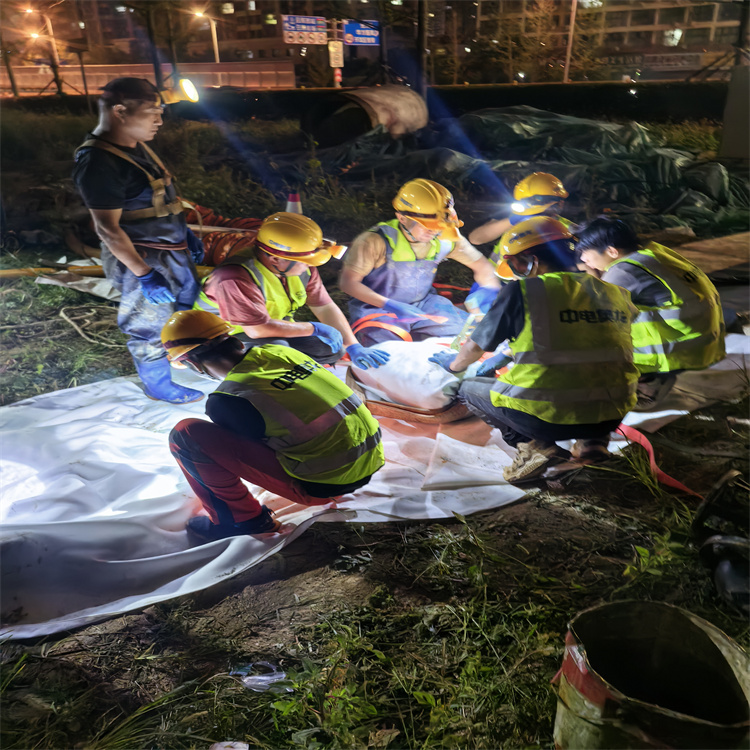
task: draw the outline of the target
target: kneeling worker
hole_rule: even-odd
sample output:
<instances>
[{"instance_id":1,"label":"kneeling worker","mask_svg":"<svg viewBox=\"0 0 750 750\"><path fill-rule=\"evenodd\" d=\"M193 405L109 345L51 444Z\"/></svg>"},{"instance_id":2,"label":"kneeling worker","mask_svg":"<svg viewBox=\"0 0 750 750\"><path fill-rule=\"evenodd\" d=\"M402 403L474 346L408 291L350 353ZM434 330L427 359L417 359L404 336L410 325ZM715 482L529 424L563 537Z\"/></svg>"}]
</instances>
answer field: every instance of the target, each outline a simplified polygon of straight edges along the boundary
<instances>
[{"instance_id":1,"label":"kneeling worker","mask_svg":"<svg viewBox=\"0 0 750 750\"><path fill-rule=\"evenodd\" d=\"M635 364L639 371L637 411L654 408L670 391L680 371L705 369L725 357L725 326L718 292L706 275L690 261L667 247L652 242L641 248L637 235L622 221L610 218L598 218L580 231L577 248L585 265L604 273L601 279L628 290L639 313L632 327Z\"/></svg>"},{"instance_id":2,"label":"kneeling worker","mask_svg":"<svg viewBox=\"0 0 750 750\"><path fill-rule=\"evenodd\" d=\"M170 361L181 361L202 374L222 382L208 398L206 412L212 422L189 418L178 423L169 435L170 449L209 516L198 516L189 520L187 529L204 542L233 536L278 531L281 526L272 518L271 512L251 495L242 479L302 505L319 505L364 486L385 461L378 422L345 384L307 355L289 347L272 344L254 345L244 354L242 341L231 335L232 326L211 313L193 310L174 313L160 334Z\"/></svg>"},{"instance_id":3,"label":"kneeling worker","mask_svg":"<svg viewBox=\"0 0 750 750\"><path fill-rule=\"evenodd\" d=\"M503 471L508 482L527 480L542 474L549 463L569 459L571 454L554 444L559 440L576 439L572 454L578 461L591 462L607 456L609 433L614 430L636 401L637 370L634 366L630 326L636 313L628 292L577 270L572 234L557 220L550 217L534 217L516 225L502 237L503 261L517 278L503 287L494 304L457 355L446 350L430 358L451 372L461 373L485 351L494 351L500 343L509 338L514 364L496 379L473 378L462 381L458 395L472 412L501 431L505 442L519 450L512 464Z\"/></svg>"},{"instance_id":4,"label":"kneeling worker","mask_svg":"<svg viewBox=\"0 0 750 750\"><path fill-rule=\"evenodd\" d=\"M432 286L437 267L444 259L450 258L470 268L479 287L475 297L478 306L492 301L499 290L499 282L486 258L458 233L460 222L453 207L453 197L446 188L430 180L417 179L404 184L393 202L397 218L379 224L358 236L344 259L338 286L353 298L350 303L350 320L359 340L367 346L389 340L418 341L435 336L456 336L463 327L467 314L439 295Z\"/></svg>"},{"instance_id":5,"label":"kneeling worker","mask_svg":"<svg viewBox=\"0 0 750 750\"><path fill-rule=\"evenodd\" d=\"M324 239L320 227L310 218L295 213L279 212L265 219L260 228L253 247L249 251L232 256L219 265L205 280L194 308L214 313L234 325L233 333L245 335L252 344L272 343L289 346L308 355L321 364L331 364L342 358L344 345L353 362L361 368L378 367L390 358L386 352L370 351L358 343L346 318L325 289L316 266L322 265L332 258L338 246ZM307 303L319 322L294 322L294 313Z\"/></svg>"},{"instance_id":6,"label":"kneeling worker","mask_svg":"<svg viewBox=\"0 0 750 750\"><path fill-rule=\"evenodd\" d=\"M476 245L497 241L489 258L490 262L496 266L501 265L502 257L501 237L513 226L533 216L551 216L559 220L569 230L574 223L558 215L569 195L562 182L552 174L543 172L534 172L517 183L513 191L513 201L510 207L512 213L506 217L494 218L473 230L468 236L470 242ZM509 269L507 278L512 278Z\"/></svg>"}]
</instances>

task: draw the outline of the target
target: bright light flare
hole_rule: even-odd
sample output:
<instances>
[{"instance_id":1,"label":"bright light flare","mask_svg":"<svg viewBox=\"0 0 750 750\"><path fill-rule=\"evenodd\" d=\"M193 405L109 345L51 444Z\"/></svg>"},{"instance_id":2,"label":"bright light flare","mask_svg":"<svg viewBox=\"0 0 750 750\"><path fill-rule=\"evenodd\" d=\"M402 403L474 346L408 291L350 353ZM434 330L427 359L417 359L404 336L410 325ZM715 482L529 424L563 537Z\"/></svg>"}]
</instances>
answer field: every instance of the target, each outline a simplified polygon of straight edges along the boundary
<instances>
[{"instance_id":1,"label":"bright light flare","mask_svg":"<svg viewBox=\"0 0 750 750\"><path fill-rule=\"evenodd\" d=\"M179 80L179 85L182 91L189 101L193 102L197 102L199 99L199 94L196 87L190 79L184 78Z\"/></svg>"}]
</instances>

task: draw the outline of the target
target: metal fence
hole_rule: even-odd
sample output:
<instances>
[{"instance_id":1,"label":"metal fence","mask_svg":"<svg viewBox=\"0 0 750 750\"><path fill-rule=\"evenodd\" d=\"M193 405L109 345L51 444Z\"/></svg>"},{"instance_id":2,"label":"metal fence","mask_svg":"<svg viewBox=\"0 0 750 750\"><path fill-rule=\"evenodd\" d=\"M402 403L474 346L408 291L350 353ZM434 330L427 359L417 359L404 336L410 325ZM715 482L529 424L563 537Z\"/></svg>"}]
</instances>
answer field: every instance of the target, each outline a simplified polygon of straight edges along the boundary
<instances>
[{"instance_id":1,"label":"metal fence","mask_svg":"<svg viewBox=\"0 0 750 750\"><path fill-rule=\"evenodd\" d=\"M295 88L294 67L292 61L276 61L270 60L238 63L192 63L179 65L179 76L189 78L198 86L227 86L252 90L288 89ZM121 76L141 77L155 82L153 65L145 64L126 65L85 65L86 84L90 94L96 94L108 81ZM20 95L37 95L41 93L56 93L52 71L48 65L13 67L13 73ZM61 65L60 70L64 91L69 94L84 93L84 83L80 66ZM7 95L12 94L7 70L0 67L0 94ZM163 77L170 83L171 65L162 65Z\"/></svg>"}]
</instances>

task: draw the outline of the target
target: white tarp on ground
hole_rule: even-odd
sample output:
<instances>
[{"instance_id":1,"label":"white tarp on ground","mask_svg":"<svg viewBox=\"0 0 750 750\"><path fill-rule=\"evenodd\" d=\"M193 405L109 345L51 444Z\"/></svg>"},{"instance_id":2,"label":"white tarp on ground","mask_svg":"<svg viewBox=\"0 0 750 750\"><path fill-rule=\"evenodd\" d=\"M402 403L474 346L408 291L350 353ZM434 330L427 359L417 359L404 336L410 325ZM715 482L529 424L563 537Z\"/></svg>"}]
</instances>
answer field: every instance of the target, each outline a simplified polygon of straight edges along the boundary
<instances>
[{"instance_id":1,"label":"white tarp on ground","mask_svg":"<svg viewBox=\"0 0 750 750\"><path fill-rule=\"evenodd\" d=\"M502 467L510 462L510 451L497 433L476 419L438 427L381 419L387 463L369 484L338 504L307 509L261 491L258 496L289 526L285 533L264 538L239 537L190 548L183 526L199 507L167 448L166 434L177 421L188 416L203 416L205 401L178 407L146 399L135 378L119 378L33 398L0 409L1 450L0 454L3 628L0 637L27 638L58 632L205 588L261 562L300 535L312 522L438 519L499 507L521 498L524 492L503 482ZM746 387L750 357L750 337L729 336L728 347L732 354L709 372L681 375L670 408L657 414L630 414L626 423L651 430L711 400L731 397ZM215 385L180 371L176 378L210 393Z\"/></svg>"}]
</instances>

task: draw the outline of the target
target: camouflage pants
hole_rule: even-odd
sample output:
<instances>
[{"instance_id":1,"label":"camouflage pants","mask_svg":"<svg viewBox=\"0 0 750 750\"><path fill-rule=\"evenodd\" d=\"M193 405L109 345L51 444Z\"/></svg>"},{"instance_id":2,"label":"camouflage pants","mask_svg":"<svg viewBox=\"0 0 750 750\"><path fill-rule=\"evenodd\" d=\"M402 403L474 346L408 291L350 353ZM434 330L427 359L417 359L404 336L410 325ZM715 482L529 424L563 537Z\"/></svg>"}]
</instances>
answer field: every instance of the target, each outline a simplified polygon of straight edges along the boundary
<instances>
[{"instance_id":1,"label":"camouflage pants","mask_svg":"<svg viewBox=\"0 0 750 750\"><path fill-rule=\"evenodd\" d=\"M101 257L105 275L121 294L118 312L118 326L128 337L127 346L136 364L158 360L166 356L160 337L162 327L174 311L191 309L199 288L193 263L187 251L158 250L141 247L137 248L145 262L164 277L176 299L174 303L155 304L147 301L143 295L138 278L113 256L106 246L102 245Z\"/></svg>"}]
</instances>

